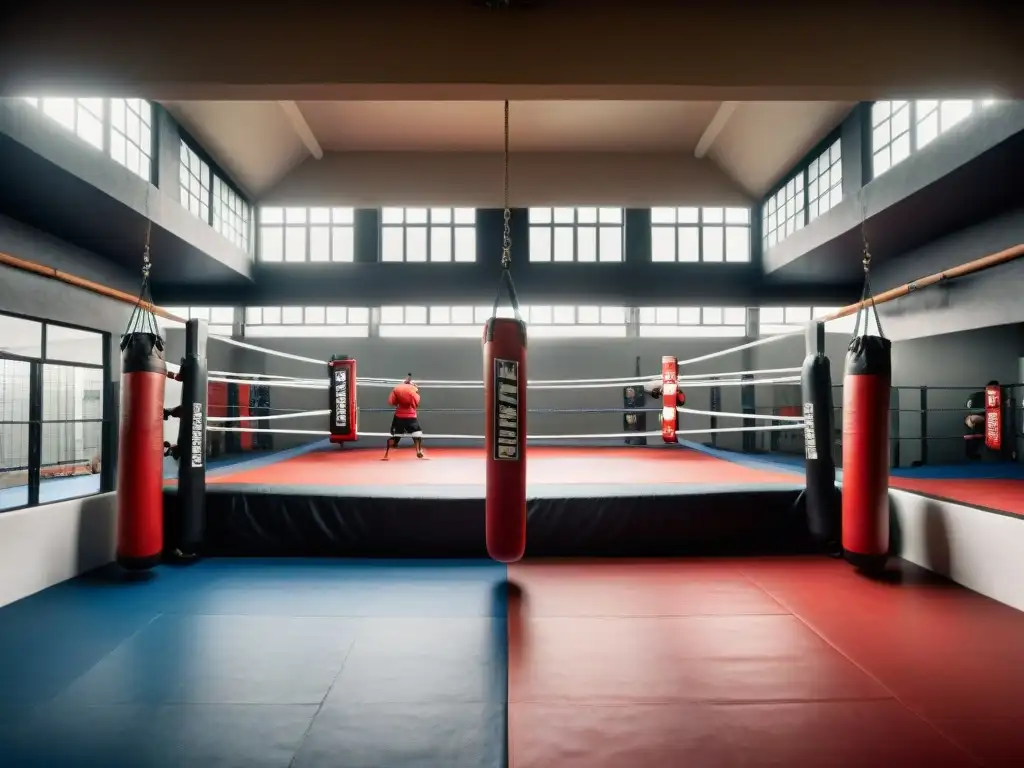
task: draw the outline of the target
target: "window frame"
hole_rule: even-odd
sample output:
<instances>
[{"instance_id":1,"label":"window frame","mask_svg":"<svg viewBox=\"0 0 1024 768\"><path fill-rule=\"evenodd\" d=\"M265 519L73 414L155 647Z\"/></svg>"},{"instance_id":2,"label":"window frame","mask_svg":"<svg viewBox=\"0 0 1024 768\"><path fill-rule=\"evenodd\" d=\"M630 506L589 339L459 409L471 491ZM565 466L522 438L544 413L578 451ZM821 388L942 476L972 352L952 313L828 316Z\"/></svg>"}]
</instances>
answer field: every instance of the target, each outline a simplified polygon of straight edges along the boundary
<instances>
[{"instance_id":1,"label":"window frame","mask_svg":"<svg viewBox=\"0 0 1024 768\"><path fill-rule=\"evenodd\" d=\"M526 209L527 225L527 241L528 261L532 264L624 264L626 260L626 218L627 208L623 206L593 205L532 206ZM602 259L602 230L618 230L619 238L619 259ZM594 260L580 260L579 233L580 228L593 228L595 232ZM556 234L559 230L572 232L572 259L557 259L557 239ZM535 231L548 229L548 259L536 259L533 245ZM573 210L573 222L557 222L555 212L559 210ZM602 222L601 217L604 210L617 210L619 214L617 222ZM580 221L580 210L595 210L594 221ZM534 211L548 211L547 221L533 221Z\"/></svg>"},{"instance_id":2,"label":"window frame","mask_svg":"<svg viewBox=\"0 0 1024 768\"><path fill-rule=\"evenodd\" d=\"M872 181L888 172L894 167L904 162L925 147L939 140L951 129L968 121L999 101L994 99L895 99L869 102L866 105L864 122L866 139L868 179ZM893 103L906 104L908 111L908 130L909 149L906 156L895 163L891 163L891 150L893 143L890 126L889 140L880 148L875 147L875 132L884 123L892 121L892 107ZM935 103L933 111L936 115L938 127L934 136L922 144L918 135L920 124L919 109L921 104ZM971 103L971 111L944 130L941 125L941 111L943 103L955 103ZM876 173L876 157L884 148L889 150L889 163L885 169ZM875 106L884 103L889 104L889 113L876 123L875 118Z\"/></svg>"},{"instance_id":3,"label":"window frame","mask_svg":"<svg viewBox=\"0 0 1024 768\"><path fill-rule=\"evenodd\" d=\"M477 240L480 208L467 206L386 206L378 209L378 239L377 257L378 263L391 264L473 264L478 262L478 253ZM422 228L425 232L425 248L423 260L410 260L408 256L409 228ZM401 259L385 258L385 230L400 230L402 236ZM450 233L450 259L433 259L434 239L434 232L447 229ZM459 231L472 233L473 251L473 259L457 259L457 244ZM410 210L422 210L426 212L426 221L408 223L408 214ZM402 214L402 222L385 222L384 210L400 210ZM469 211L473 211L473 222L458 221L457 211ZM434 221L434 211L449 211L449 221Z\"/></svg>"},{"instance_id":4,"label":"window frame","mask_svg":"<svg viewBox=\"0 0 1024 768\"><path fill-rule=\"evenodd\" d=\"M243 307L241 320L243 337L266 339L271 338L288 339L333 338L369 338L372 320L369 307L359 307L332 305L296 305L271 306L263 305ZM302 313L302 321L297 323L284 322L284 309L300 309ZM343 310L345 314L345 322L328 322L331 311ZM307 319L312 310L321 310L324 318L323 322L311 321ZM268 310L277 311L278 322L264 322L264 313ZM352 320L352 311L365 313L365 321ZM282 329L282 332L253 332L254 329ZM298 333L286 333L283 329L295 329ZM254 319L258 311L259 321Z\"/></svg>"},{"instance_id":5,"label":"window frame","mask_svg":"<svg viewBox=\"0 0 1024 768\"><path fill-rule=\"evenodd\" d=\"M41 325L40 353L38 357L21 355L0 351L0 359L29 365L28 421L0 421L0 425L28 425L26 449L28 457L27 472L27 503L0 509L0 516L8 512L91 497L114 490L113 482L116 474L107 464L116 457L116 439L113 431L117 426L116 415L113 411L110 384L111 358L110 350L111 334L102 330L5 311L0 314L37 323ZM100 424L99 455L101 464L99 489L87 493L61 497L43 502L40 497L44 450L43 425L54 424ZM92 370L101 372L100 406L103 414L100 418L66 420L62 419L44 419L44 367L48 365ZM101 339L102 363L87 363L51 358L48 352L48 331L50 327L66 328L98 335ZM6 468L1 471L22 471L21 466Z\"/></svg>"},{"instance_id":6,"label":"window frame","mask_svg":"<svg viewBox=\"0 0 1024 768\"><path fill-rule=\"evenodd\" d=\"M649 306L639 307L637 313L638 338L656 339L661 338L690 339L736 339L745 338L747 334L749 316L747 307L740 305L699 305L695 306ZM680 322L680 312L698 312L699 322ZM729 312L742 312L742 322L727 322ZM658 319L657 314L671 312L676 320ZM705 316L709 314L713 315L716 310L721 313L721 319L716 322ZM644 320L650 313L654 313L654 320ZM710 329L721 329L720 333Z\"/></svg>"},{"instance_id":7,"label":"window frame","mask_svg":"<svg viewBox=\"0 0 1024 768\"><path fill-rule=\"evenodd\" d=\"M255 217L254 259L259 263L266 265L343 265L357 263L357 208L350 206L303 206L278 204L257 207ZM288 228L304 230L303 260L288 260ZM265 253L265 232L268 228L280 230L281 244L280 258L268 260ZM326 229L329 241L328 259L313 259L313 229ZM336 230L346 231L350 248L337 250ZM303 222L288 222L288 211L304 211ZM280 221L265 222L266 211L280 211ZM327 211L328 222L314 221L313 211ZM347 251L352 256L348 259L335 259L335 253ZM340 220L335 220L336 214Z\"/></svg>"},{"instance_id":8,"label":"window frame","mask_svg":"<svg viewBox=\"0 0 1024 768\"><path fill-rule=\"evenodd\" d=\"M848 151L842 145L842 123L841 123L822 139L795 164L793 169L782 178L762 199L759 207L761 234L760 240L762 253L776 247L798 231L828 212L819 213L814 217L810 218L809 173L811 164L816 161L838 141L840 146L840 198L836 205L840 204L846 199L845 188L846 175L843 171L843 163ZM797 179L801 179L802 188L796 193L801 196L800 218L793 232L776 239L774 243L769 244L770 232L768 225L768 209L770 201L791 182ZM837 206L830 206L829 210Z\"/></svg>"},{"instance_id":9,"label":"window frame","mask_svg":"<svg viewBox=\"0 0 1024 768\"><path fill-rule=\"evenodd\" d=\"M649 262L653 264L720 265L750 265L754 258L754 223L755 209L751 206L725 205L710 205L706 206L654 206L649 209L650 217L651 246ZM674 260L654 259L654 246L655 232L659 230L672 230L674 234ZM728 246L728 236L730 228L746 230L747 238L746 259L729 259ZM722 260L705 260L705 233L706 228L722 228ZM689 229L696 230L697 259L680 260L680 232ZM654 221L654 210L673 210L673 222ZM730 210L746 212L746 223L741 223L728 221ZM705 221L706 211L719 210L723 213L720 221ZM680 212L684 210L696 211L696 221L680 221Z\"/></svg>"}]
</instances>

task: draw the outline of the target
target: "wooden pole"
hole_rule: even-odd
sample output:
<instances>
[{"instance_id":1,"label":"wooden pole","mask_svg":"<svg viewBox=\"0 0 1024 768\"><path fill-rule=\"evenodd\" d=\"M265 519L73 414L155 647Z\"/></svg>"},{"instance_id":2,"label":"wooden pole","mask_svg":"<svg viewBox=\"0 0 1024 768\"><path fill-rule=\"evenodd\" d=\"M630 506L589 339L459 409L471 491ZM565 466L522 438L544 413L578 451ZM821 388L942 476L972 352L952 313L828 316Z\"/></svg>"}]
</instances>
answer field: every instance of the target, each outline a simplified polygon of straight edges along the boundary
<instances>
[{"instance_id":1,"label":"wooden pole","mask_svg":"<svg viewBox=\"0 0 1024 768\"><path fill-rule=\"evenodd\" d=\"M155 315L177 322L186 323L185 319L172 314L154 304L144 301L140 302L139 298L125 292L73 275L69 273L22 259L0 252L0 264L62 282L133 306L138 304Z\"/></svg>"},{"instance_id":2,"label":"wooden pole","mask_svg":"<svg viewBox=\"0 0 1024 768\"><path fill-rule=\"evenodd\" d=\"M866 306L883 304L941 282L958 278L971 274L1024 257L1024 244L1020 244L1007 249L919 279L876 295L870 299L849 305L821 318L816 322L826 322L852 315Z\"/></svg>"}]
</instances>

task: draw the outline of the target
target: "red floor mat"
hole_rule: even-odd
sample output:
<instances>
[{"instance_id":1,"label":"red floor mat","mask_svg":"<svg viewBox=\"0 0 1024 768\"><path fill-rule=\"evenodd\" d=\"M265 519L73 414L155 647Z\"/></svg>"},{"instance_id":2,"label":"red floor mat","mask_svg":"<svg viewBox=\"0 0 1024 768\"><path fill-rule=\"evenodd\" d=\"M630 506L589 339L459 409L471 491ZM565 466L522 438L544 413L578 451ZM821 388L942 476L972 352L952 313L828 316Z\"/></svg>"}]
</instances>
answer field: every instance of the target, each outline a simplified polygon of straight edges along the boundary
<instances>
[{"instance_id":1,"label":"red floor mat","mask_svg":"<svg viewBox=\"0 0 1024 768\"><path fill-rule=\"evenodd\" d=\"M893 477L890 481L890 487L909 491L964 504L1000 511L1019 516L1024 516L1024 481L1012 479L984 479L964 478L946 479Z\"/></svg>"},{"instance_id":2,"label":"red floor mat","mask_svg":"<svg viewBox=\"0 0 1024 768\"><path fill-rule=\"evenodd\" d=\"M753 560L525 563L509 567L510 580L519 587L509 607L510 765L606 768L759 765L798 766L938 766L1024 764L1024 736L1018 724L1024 707L1024 665L1018 664L1024 643L1024 614L903 564L902 581L871 582L841 562L815 558Z\"/></svg>"},{"instance_id":3,"label":"red floor mat","mask_svg":"<svg viewBox=\"0 0 1024 768\"><path fill-rule=\"evenodd\" d=\"M471 485L484 483L484 449L428 448L428 460L418 460L409 448L399 448L388 462L380 461L384 450L350 449L310 453L259 467L209 477L209 484L225 484L376 486L393 484L414 485ZM633 484L715 484L795 483L794 475L744 466L689 450L660 450L637 448L541 448L530 448L527 466L528 482L534 484L577 484L596 483Z\"/></svg>"}]
</instances>

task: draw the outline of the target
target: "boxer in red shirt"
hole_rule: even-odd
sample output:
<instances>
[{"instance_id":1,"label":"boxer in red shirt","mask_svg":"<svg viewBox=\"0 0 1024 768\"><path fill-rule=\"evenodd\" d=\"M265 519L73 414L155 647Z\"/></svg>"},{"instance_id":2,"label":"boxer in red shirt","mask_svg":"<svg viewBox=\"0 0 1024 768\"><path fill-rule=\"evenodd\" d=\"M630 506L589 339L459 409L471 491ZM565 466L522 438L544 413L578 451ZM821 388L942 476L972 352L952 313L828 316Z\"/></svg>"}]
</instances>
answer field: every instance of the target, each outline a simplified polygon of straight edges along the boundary
<instances>
[{"instance_id":1,"label":"boxer in red shirt","mask_svg":"<svg viewBox=\"0 0 1024 768\"><path fill-rule=\"evenodd\" d=\"M422 431L418 420L417 409L420 403L419 389L413 381L410 372L403 382L395 387L388 397L388 401L395 409L390 431L392 437L388 440L383 460L387 460L390 449L398 446L402 437L407 435L411 437L416 451L417 458L424 458L422 443Z\"/></svg>"}]
</instances>

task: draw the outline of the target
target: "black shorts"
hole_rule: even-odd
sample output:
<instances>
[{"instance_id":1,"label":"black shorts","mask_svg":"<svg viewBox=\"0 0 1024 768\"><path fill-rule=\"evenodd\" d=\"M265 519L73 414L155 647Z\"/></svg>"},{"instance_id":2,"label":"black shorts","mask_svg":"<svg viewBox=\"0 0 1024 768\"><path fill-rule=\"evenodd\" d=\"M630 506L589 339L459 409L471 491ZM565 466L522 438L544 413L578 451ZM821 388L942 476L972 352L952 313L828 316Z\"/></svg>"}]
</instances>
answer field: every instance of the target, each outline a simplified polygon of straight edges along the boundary
<instances>
[{"instance_id":1,"label":"black shorts","mask_svg":"<svg viewBox=\"0 0 1024 768\"><path fill-rule=\"evenodd\" d=\"M402 418L395 416L392 421L390 432L397 442L402 436L413 436L418 437L423 433L417 418Z\"/></svg>"}]
</instances>

